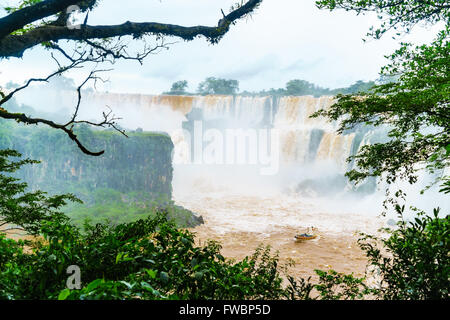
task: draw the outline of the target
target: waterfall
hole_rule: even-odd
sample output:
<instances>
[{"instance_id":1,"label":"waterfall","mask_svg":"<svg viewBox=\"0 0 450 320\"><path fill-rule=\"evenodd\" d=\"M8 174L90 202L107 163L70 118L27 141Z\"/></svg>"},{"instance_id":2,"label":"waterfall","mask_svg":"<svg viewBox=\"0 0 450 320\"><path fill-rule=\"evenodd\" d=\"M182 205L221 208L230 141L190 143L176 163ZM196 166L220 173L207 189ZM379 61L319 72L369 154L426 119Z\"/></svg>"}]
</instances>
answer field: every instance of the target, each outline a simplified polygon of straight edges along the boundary
<instances>
[{"instance_id":1,"label":"waterfall","mask_svg":"<svg viewBox=\"0 0 450 320\"><path fill-rule=\"evenodd\" d=\"M188 143L180 132L183 128L192 134L196 123L200 121L204 129L216 129L222 132L228 129L259 130L259 129L276 130L279 135L280 163L286 165L302 165L319 161L327 161L339 167L341 172L345 171L348 167L346 160L350 155L356 151L353 145L356 133L340 135L336 134L337 124L328 122L323 118L309 118L312 114L320 109L329 107L333 102L333 97L325 97L315 98L311 96L293 97L278 97L212 96L158 96L135 94L91 93L84 97L83 103L92 114L94 105L98 110L105 106L110 108L124 120L120 124L129 129L142 128L146 130L166 131L171 135L176 147L175 155L176 159L187 161L189 157L188 144L194 153L193 143Z\"/></svg>"},{"instance_id":2,"label":"waterfall","mask_svg":"<svg viewBox=\"0 0 450 320\"><path fill-rule=\"evenodd\" d=\"M373 137L379 135L376 131L358 130L337 134L338 124L322 117L316 118L309 117L315 112L321 109L330 107L334 101L334 97L326 96L316 98L311 96L263 97L239 96L178 96L102 93L88 93L83 96L82 109L89 111L80 117L89 118L99 114L107 105L120 119L119 124L130 131L139 128L150 131L163 131L169 133L175 146L173 158L176 169L180 165L197 172L195 179L199 175L208 176L206 185L211 186L229 180L228 187L233 190L235 184L241 184L245 178L245 189L264 188L275 188L311 194L346 192L354 190L348 183L343 174L355 164L347 162L347 158L357 152L361 146L375 141ZM365 193L374 191L375 185L373 180L371 185L363 187ZM197 164L203 164L202 169L193 169Z\"/></svg>"}]
</instances>

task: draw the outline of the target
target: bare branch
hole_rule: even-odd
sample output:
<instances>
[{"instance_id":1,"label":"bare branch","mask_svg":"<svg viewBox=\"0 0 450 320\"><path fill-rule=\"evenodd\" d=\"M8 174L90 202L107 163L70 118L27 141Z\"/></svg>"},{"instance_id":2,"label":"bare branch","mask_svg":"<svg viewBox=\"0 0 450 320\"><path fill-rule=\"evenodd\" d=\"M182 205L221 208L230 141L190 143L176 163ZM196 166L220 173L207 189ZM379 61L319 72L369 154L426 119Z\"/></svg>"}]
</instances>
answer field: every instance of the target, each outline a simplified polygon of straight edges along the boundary
<instances>
[{"instance_id":1,"label":"bare branch","mask_svg":"<svg viewBox=\"0 0 450 320\"><path fill-rule=\"evenodd\" d=\"M86 40L110 38L131 35L138 38L146 34L152 34L178 37L188 41L193 39L198 36L203 36L209 39L210 42L215 43L219 41L229 30L230 24L243 17L251 13L263 0L249 0L246 4L231 12L219 21L218 26L213 27L201 26L187 27L176 25L151 22L138 23L128 22L119 25L99 26L84 25L77 29L64 26L46 25L41 27L37 27L22 35L8 35L0 38L0 57L22 57L24 51L44 42L64 40ZM64 1L67 2L75 2L73 1Z\"/></svg>"},{"instance_id":2,"label":"bare branch","mask_svg":"<svg viewBox=\"0 0 450 320\"><path fill-rule=\"evenodd\" d=\"M92 80L96 81L102 79L95 74L101 72L110 71L108 70L95 70L90 72L89 76L87 77L77 89L78 98L75 111L70 121L65 124L59 124L47 119L35 118L29 117L22 113L11 113L0 107L0 118L8 119L12 119L25 124L43 124L62 131L68 135L70 139L74 141L82 152L88 155L95 156L101 156L105 151L94 152L87 149L81 142L73 131L74 124L80 124L84 123L92 126L103 127L110 127L114 129L125 136L126 136L125 132L117 127L116 121L120 119L113 116L111 108L108 113L103 112L103 120L97 123L83 120L77 120L80 104L81 106L81 90L88 81ZM30 84L32 79L30 79L25 86L19 88L14 91L15 92L22 89ZM36 81L40 80L45 81L41 79L35 79Z\"/></svg>"},{"instance_id":3,"label":"bare branch","mask_svg":"<svg viewBox=\"0 0 450 320\"><path fill-rule=\"evenodd\" d=\"M20 91L21 91L30 86L32 83L37 82L47 82L52 78L57 75L60 75L65 72L71 69L76 68L83 62L81 61L74 61L73 63L67 66L59 68L58 70L52 73L45 78L32 78L27 81L24 85L17 88L12 91L8 94L3 97L0 101L0 107L10 100L14 95Z\"/></svg>"}]
</instances>

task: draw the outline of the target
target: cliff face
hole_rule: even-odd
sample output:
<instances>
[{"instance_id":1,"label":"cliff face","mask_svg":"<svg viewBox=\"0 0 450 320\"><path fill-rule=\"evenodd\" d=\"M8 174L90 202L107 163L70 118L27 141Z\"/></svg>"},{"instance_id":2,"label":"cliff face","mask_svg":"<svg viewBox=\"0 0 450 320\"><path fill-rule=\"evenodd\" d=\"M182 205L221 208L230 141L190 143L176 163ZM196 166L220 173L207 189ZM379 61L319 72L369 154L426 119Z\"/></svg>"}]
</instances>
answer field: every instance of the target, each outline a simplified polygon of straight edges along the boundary
<instances>
[{"instance_id":1,"label":"cliff face","mask_svg":"<svg viewBox=\"0 0 450 320\"><path fill-rule=\"evenodd\" d=\"M91 150L105 150L105 154L99 157L93 157L83 154L66 135L57 131L43 127L26 127L8 124L7 134L9 139L0 139L0 149L10 148L15 149L22 153L23 157L41 161L40 164L26 166L19 173L19 177L28 183L31 188L44 190L50 193L63 193L88 194L96 189L113 189L122 193L143 192L150 197L171 199L172 189L172 154L174 147L170 137L164 134L142 132L138 133L134 132L128 134L129 139L116 132L91 130L86 127L80 128L77 132L81 141Z\"/></svg>"}]
</instances>

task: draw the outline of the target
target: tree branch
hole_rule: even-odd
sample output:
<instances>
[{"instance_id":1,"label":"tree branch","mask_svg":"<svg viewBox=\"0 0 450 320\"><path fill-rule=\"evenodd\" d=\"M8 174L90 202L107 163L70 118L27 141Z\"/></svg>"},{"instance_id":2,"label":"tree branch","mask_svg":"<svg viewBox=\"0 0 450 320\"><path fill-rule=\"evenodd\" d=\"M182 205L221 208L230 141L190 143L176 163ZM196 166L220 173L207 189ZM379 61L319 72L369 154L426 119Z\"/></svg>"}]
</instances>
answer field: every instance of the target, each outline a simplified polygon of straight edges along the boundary
<instances>
[{"instance_id":1,"label":"tree branch","mask_svg":"<svg viewBox=\"0 0 450 320\"><path fill-rule=\"evenodd\" d=\"M45 25L47 26L37 27L22 35L8 35L0 39L0 58L9 57L21 57L26 50L44 42L64 40L79 40L100 39L130 35L136 37L140 37L145 34L153 34L179 37L188 41L192 40L197 36L203 36L209 39L210 42L215 43L219 41L221 37L228 32L230 24L252 12L263 0L249 0L246 4L233 11L220 20L217 27L197 26L190 27L152 22L134 23L129 21L119 25L98 26L84 25L78 29L65 26ZM67 2L77 2L75 1L64 1Z\"/></svg>"},{"instance_id":2,"label":"tree branch","mask_svg":"<svg viewBox=\"0 0 450 320\"><path fill-rule=\"evenodd\" d=\"M43 124L62 131L68 135L70 139L74 141L82 152L91 156L101 156L105 151L94 152L87 149L79 140L77 136L73 131L73 126L76 124L86 123L92 126L103 127L111 127L125 136L124 131L118 128L115 121L120 119L113 116L111 110L107 113L103 112L103 120L97 123L93 122L76 120L81 102L81 90L86 83L90 80L96 80L101 79L95 75L96 73L109 70L95 70L90 72L89 76L85 80L77 89L78 99L75 111L70 121L65 124L58 124L50 120L38 118L32 118L22 113L11 113L0 107L0 118L15 120L22 123L29 124ZM27 84L19 89L27 87L33 80L48 81L44 79L30 79Z\"/></svg>"},{"instance_id":3,"label":"tree branch","mask_svg":"<svg viewBox=\"0 0 450 320\"><path fill-rule=\"evenodd\" d=\"M17 30L22 28L26 25L36 21L56 14L64 10L70 6L76 4L80 2L80 0L46 0L31 6L29 6L14 12L0 19L0 39Z\"/></svg>"}]
</instances>

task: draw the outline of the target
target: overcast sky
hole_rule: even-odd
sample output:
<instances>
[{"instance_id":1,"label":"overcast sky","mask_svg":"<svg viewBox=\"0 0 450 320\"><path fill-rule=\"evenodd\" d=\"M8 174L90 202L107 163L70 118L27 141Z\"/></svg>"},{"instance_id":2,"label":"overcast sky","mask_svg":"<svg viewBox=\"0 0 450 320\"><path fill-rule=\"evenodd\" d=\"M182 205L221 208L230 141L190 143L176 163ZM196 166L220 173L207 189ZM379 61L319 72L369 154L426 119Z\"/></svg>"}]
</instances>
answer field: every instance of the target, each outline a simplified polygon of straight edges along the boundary
<instances>
[{"instance_id":1,"label":"overcast sky","mask_svg":"<svg viewBox=\"0 0 450 320\"><path fill-rule=\"evenodd\" d=\"M157 94L168 90L173 82L180 80L189 80L189 90L196 91L199 82L210 76L239 80L241 90L257 90L283 87L290 79L304 79L325 87L335 88L349 85L358 80L375 80L380 69L386 62L384 56L396 49L398 41L388 37L367 42L362 40L371 25L377 21L373 15L360 16L347 12L330 12L316 8L313 0L264 0L260 8L251 19L239 21L218 45L210 45L203 37L190 42L181 41L170 46L169 50L149 57L141 67L138 62L124 61L116 63L108 76L110 82L99 89L118 92ZM90 16L89 24L115 24L127 21L150 21L186 25L216 25L221 16L220 8L227 12L235 0L133 0L121 1L103 0L100 5ZM0 85L11 80L20 83L29 77L43 76L54 68L48 53L39 48L25 52L23 59L0 60ZM435 29L416 28L411 36L401 39L419 43L430 40ZM78 81L82 80L83 72L69 74ZM15 1L0 1L2 5L9 4Z\"/></svg>"}]
</instances>

